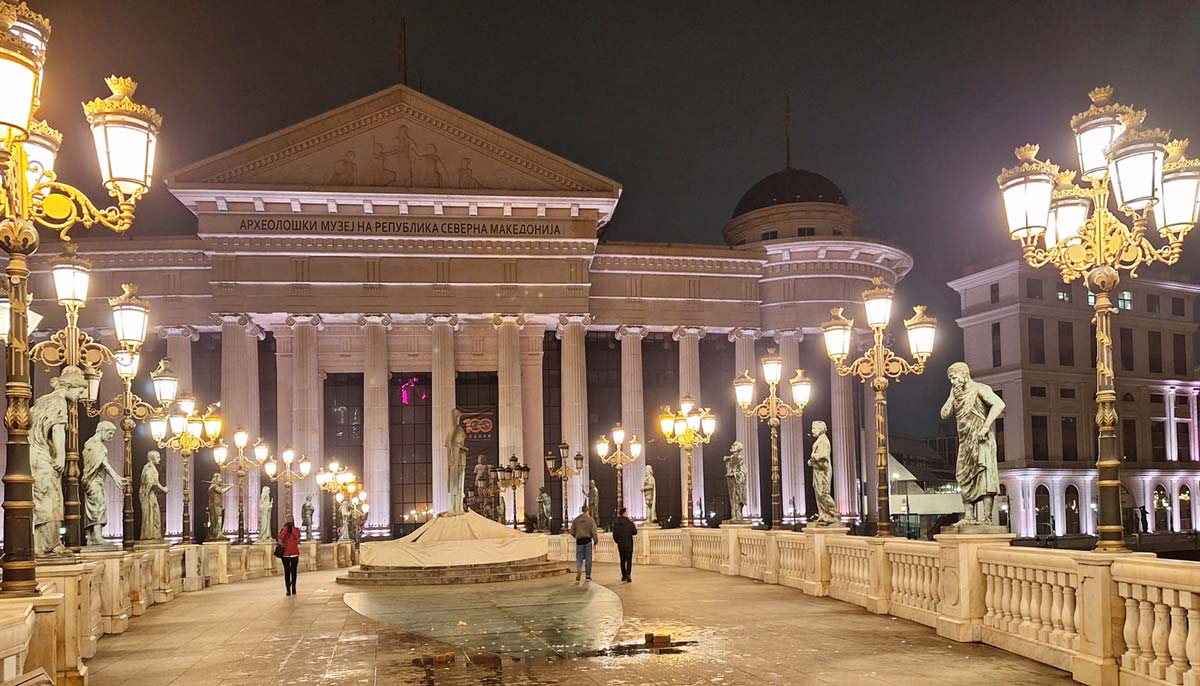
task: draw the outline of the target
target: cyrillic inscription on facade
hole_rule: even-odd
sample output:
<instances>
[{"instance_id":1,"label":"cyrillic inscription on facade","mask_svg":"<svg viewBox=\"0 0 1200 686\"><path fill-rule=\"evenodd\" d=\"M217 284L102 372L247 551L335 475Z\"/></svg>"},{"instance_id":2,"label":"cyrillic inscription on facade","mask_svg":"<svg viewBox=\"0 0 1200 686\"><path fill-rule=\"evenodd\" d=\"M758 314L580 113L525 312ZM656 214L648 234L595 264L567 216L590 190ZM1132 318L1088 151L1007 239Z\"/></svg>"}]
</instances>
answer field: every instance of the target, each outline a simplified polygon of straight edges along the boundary
<instances>
[{"instance_id":1,"label":"cyrillic inscription on facade","mask_svg":"<svg viewBox=\"0 0 1200 686\"><path fill-rule=\"evenodd\" d=\"M302 233L456 237L560 237L568 235L567 227L561 222L526 220L498 220L458 218L450 219L394 219L359 217L350 218L332 217L307 218L289 217L248 217L240 219L237 229L239 233Z\"/></svg>"}]
</instances>

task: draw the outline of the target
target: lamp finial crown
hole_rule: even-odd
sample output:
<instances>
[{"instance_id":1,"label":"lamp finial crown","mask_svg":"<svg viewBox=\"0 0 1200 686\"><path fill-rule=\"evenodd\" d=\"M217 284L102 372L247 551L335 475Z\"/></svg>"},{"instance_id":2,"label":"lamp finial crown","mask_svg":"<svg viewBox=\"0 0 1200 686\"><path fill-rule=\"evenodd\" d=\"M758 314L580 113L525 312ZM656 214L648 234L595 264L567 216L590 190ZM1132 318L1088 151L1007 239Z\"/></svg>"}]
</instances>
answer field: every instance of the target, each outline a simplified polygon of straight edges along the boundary
<instances>
[{"instance_id":1,"label":"lamp finial crown","mask_svg":"<svg viewBox=\"0 0 1200 686\"><path fill-rule=\"evenodd\" d=\"M1036 161L1036 157L1040 149L1040 145L1036 144L1026 144L1015 148L1014 153L1020 162L1030 163Z\"/></svg>"},{"instance_id":2,"label":"lamp finial crown","mask_svg":"<svg viewBox=\"0 0 1200 686\"><path fill-rule=\"evenodd\" d=\"M1074 180L1077 172L1073 170L1062 170L1055 176L1055 184L1056 188L1068 188L1074 185Z\"/></svg>"},{"instance_id":3,"label":"lamp finial crown","mask_svg":"<svg viewBox=\"0 0 1200 686\"><path fill-rule=\"evenodd\" d=\"M1089 97L1092 103L1096 105L1103 105L1108 103L1112 96L1114 91L1113 87L1109 85L1093 88L1088 94Z\"/></svg>"},{"instance_id":4,"label":"lamp finial crown","mask_svg":"<svg viewBox=\"0 0 1200 686\"><path fill-rule=\"evenodd\" d=\"M1173 139L1166 144L1165 149L1168 161L1174 161L1183 158L1189 145L1189 139Z\"/></svg>"},{"instance_id":5,"label":"lamp finial crown","mask_svg":"<svg viewBox=\"0 0 1200 686\"><path fill-rule=\"evenodd\" d=\"M137 83L130 77L123 77L111 75L103 80L111 91L113 99L123 99L132 97L137 88Z\"/></svg>"}]
</instances>

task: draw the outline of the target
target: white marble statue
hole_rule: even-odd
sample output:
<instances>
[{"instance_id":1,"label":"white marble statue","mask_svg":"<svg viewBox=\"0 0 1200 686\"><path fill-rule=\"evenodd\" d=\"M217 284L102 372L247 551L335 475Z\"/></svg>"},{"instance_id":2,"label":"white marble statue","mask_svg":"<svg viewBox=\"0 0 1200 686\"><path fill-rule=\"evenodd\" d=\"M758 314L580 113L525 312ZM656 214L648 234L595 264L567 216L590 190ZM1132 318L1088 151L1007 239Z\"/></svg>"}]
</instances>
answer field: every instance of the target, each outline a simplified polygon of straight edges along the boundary
<instances>
[{"instance_id":1,"label":"white marble statue","mask_svg":"<svg viewBox=\"0 0 1200 686\"><path fill-rule=\"evenodd\" d=\"M726 481L732 515L731 522L736 523L743 522L743 510L746 504L747 496L747 472L742 455L743 447L740 441L734 441L730 447L730 454L724 457Z\"/></svg>"},{"instance_id":2,"label":"white marble statue","mask_svg":"<svg viewBox=\"0 0 1200 686\"><path fill-rule=\"evenodd\" d=\"M466 435L461 423L462 411L455 407L452 412L452 427L446 439L449 478L448 485L450 498L450 514L463 513L463 498L465 471L467 460Z\"/></svg>"},{"instance_id":3,"label":"white marble statue","mask_svg":"<svg viewBox=\"0 0 1200 686\"><path fill-rule=\"evenodd\" d=\"M52 391L37 399L30 410L31 426L28 440L30 461L34 490L33 496L34 552L38 555L53 555L64 551L59 531L64 519L64 506L61 480L65 468L68 403L77 401L85 393L87 385L81 370L74 366L65 366L57 377L50 380Z\"/></svg>"},{"instance_id":4,"label":"white marble statue","mask_svg":"<svg viewBox=\"0 0 1200 686\"><path fill-rule=\"evenodd\" d=\"M301 520L305 535L305 540L312 541L313 539L312 527L313 523L314 506L312 502L312 496L308 495L301 508Z\"/></svg>"},{"instance_id":5,"label":"white marble statue","mask_svg":"<svg viewBox=\"0 0 1200 686\"><path fill-rule=\"evenodd\" d=\"M474 495L476 502L482 505L484 496L489 480L489 466L484 463L485 458L482 454L477 457L477 463L474 468Z\"/></svg>"},{"instance_id":6,"label":"white marble statue","mask_svg":"<svg viewBox=\"0 0 1200 686\"><path fill-rule=\"evenodd\" d=\"M82 474L81 481L86 529L86 545L97 546L107 545L103 535L103 529L107 522L107 500L106 483L110 477L119 488L124 488L130 480L119 474L108 460L107 442L113 440L117 427L111 422L103 420L97 423L95 432L86 442L82 451Z\"/></svg>"},{"instance_id":7,"label":"white marble statue","mask_svg":"<svg viewBox=\"0 0 1200 686\"><path fill-rule=\"evenodd\" d=\"M808 464L812 467L814 493L819 514L813 524L820 526L831 526L837 524L839 520L836 503L832 496L831 444L827 434L827 427L824 421L812 421L811 434L815 438Z\"/></svg>"},{"instance_id":8,"label":"white marble statue","mask_svg":"<svg viewBox=\"0 0 1200 686\"><path fill-rule=\"evenodd\" d=\"M552 501L544 486L539 487L539 493L537 498L538 514L537 529L540 531L548 531L550 528Z\"/></svg>"},{"instance_id":9,"label":"white marble statue","mask_svg":"<svg viewBox=\"0 0 1200 686\"><path fill-rule=\"evenodd\" d=\"M352 540L352 532L353 506L349 499L345 499L340 504L341 530L338 541L348 541Z\"/></svg>"},{"instance_id":10,"label":"white marble statue","mask_svg":"<svg viewBox=\"0 0 1200 686\"><path fill-rule=\"evenodd\" d=\"M956 419L958 434L958 452L956 468L956 478L964 506L964 514L959 524L992 526L992 511L994 499L999 489L994 423L1005 408L1005 402L988 386L971 379L969 367L961 361L949 366L947 374L951 384L951 391L940 412L941 419L945 419L953 414Z\"/></svg>"},{"instance_id":11,"label":"white marble statue","mask_svg":"<svg viewBox=\"0 0 1200 686\"><path fill-rule=\"evenodd\" d=\"M147 453L147 461L142 471L139 489L139 498L141 506L141 539L147 541L158 541L163 539L161 506L158 493L166 494L168 490L160 481L158 466L162 457L158 451L152 450Z\"/></svg>"},{"instance_id":12,"label":"white marble statue","mask_svg":"<svg viewBox=\"0 0 1200 686\"><path fill-rule=\"evenodd\" d=\"M259 502L259 531L257 539L258 542L270 542L275 540L275 531L273 527L273 500L269 486L262 486Z\"/></svg>"},{"instance_id":13,"label":"white marble statue","mask_svg":"<svg viewBox=\"0 0 1200 686\"><path fill-rule=\"evenodd\" d=\"M582 490L583 495L590 514L594 519L598 519L599 515L598 509L599 507L599 494L597 485L594 479L589 482L588 487Z\"/></svg>"},{"instance_id":14,"label":"white marble statue","mask_svg":"<svg viewBox=\"0 0 1200 686\"><path fill-rule=\"evenodd\" d=\"M208 490L208 534L207 541L223 541L227 540L224 536L224 495L235 486L223 483L222 473L218 471L213 474Z\"/></svg>"},{"instance_id":15,"label":"white marble statue","mask_svg":"<svg viewBox=\"0 0 1200 686\"><path fill-rule=\"evenodd\" d=\"M645 501L647 516L646 521L653 523L657 521L656 504L656 484L652 466L647 464L645 467L645 475L643 484L641 488Z\"/></svg>"}]
</instances>

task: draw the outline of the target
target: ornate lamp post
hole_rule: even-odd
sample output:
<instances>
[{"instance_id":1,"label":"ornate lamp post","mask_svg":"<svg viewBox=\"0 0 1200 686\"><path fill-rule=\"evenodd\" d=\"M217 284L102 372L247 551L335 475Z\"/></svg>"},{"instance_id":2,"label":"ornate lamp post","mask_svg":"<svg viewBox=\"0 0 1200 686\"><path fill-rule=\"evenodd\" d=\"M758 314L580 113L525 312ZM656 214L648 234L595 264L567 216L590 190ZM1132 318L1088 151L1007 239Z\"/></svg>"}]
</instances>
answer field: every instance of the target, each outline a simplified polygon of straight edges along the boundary
<instances>
[{"instance_id":1,"label":"ornate lamp post","mask_svg":"<svg viewBox=\"0 0 1200 686\"><path fill-rule=\"evenodd\" d=\"M89 407L89 415L99 415L110 421L120 418L120 426L124 434L124 472L128 479L123 490L123 523L122 540L124 548L130 548L137 540L134 534L134 517L132 475L133 471L133 459L132 440L136 424L147 419L155 412L156 408L147 403L132 391L132 383L138 371L140 360L140 352L133 350L121 350L114 354L114 362L118 373L123 383L123 392L103 405L94 413ZM174 399L173 389L170 398Z\"/></svg>"},{"instance_id":2,"label":"ornate lamp post","mask_svg":"<svg viewBox=\"0 0 1200 686\"><path fill-rule=\"evenodd\" d=\"M569 461L569 445L561 442L558 447L558 456L554 455L553 451L548 451L545 458L548 471L550 475L559 479L562 487L562 507L563 517L560 529L565 529L569 522L568 493L569 481L576 474L582 472L584 457L578 453L574 456L574 468Z\"/></svg>"},{"instance_id":3,"label":"ornate lamp post","mask_svg":"<svg viewBox=\"0 0 1200 686\"><path fill-rule=\"evenodd\" d=\"M763 375L768 387L768 396L754 406L756 380L749 376L749 370L744 370L733 383L737 403L747 417L754 417L767 422L770 428L771 452L771 480L772 526L779 527L783 522L779 448L779 427L782 421L795 416L803 427L803 412L811 398L812 384L801 369L797 369L789 383L795 405L791 405L778 396L777 387L782 378L783 360L773 349L768 349L768 355L761 360Z\"/></svg>"},{"instance_id":4,"label":"ornate lamp post","mask_svg":"<svg viewBox=\"0 0 1200 686\"><path fill-rule=\"evenodd\" d=\"M269 446L259 438L254 443L253 450L257 463L246 457L244 451L249 442L249 434L243 429L239 428L234 434L236 454L232 461L227 462L228 449L223 442L213 450L214 460L221 471L232 469L237 477L238 491L238 536L237 541L239 545L245 543L245 478L247 474L265 461L269 454Z\"/></svg>"},{"instance_id":5,"label":"ornate lamp post","mask_svg":"<svg viewBox=\"0 0 1200 686\"><path fill-rule=\"evenodd\" d=\"M1023 257L1031 267L1055 266L1066 284L1082 277L1094 299L1096 347L1099 513L1097 552L1126 552L1120 501L1120 450L1115 429L1118 423L1111 332L1111 315L1116 312L1111 295L1119 284L1121 269L1136 277L1141 266L1158 261L1171 266L1181 258L1183 240L1196 223L1200 205L1200 161L1186 158L1187 140L1169 140L1169 131L1141 128L1146 113L1111 101L1112 88L1107 86L1090 91L1091 107L1071 119L1084 188L1074 184L1075 171L1060 172L1059 165L1037 159L1038 145L1025 145L1015 149L1020 165L1002 171L998 180L1010 236L1021 244ZM1125 219L1110 211L1110 197ZM1159 245L1150 240L1150 232L1158 235Z\"/></svg>"},{"instance_id":6,"label":"ornate lamp post","mask_svg":"<svg viewBox=\"0 0 1200 686\"><path fill-rule=\"evenodd\" d=\"M283 466L281 470L279 466L279 460L273 457L259 459L263 471L271 481L282 483L283 491L282 498L286 508L284 515L294 515L292 497L292 484L310 476L312 464L308 457L303 455L296 464L294 449L287 448L282 451L281 455ZM257 459L259 455L259 450L256 444L255 451ZM296 470L292 470L295 462Z\"/></svg>"},{"instance_id":7,"label":"ornate lamp post","mask_svg":"<svg viewBox=\"0 0 1200 686\"><path fill-rule=\"evenodd\" d=\"M688 501L684 513L686 526L694 526L695 516L695 505L692 495L692 452L697 447L709 443L716 428L716 419L707 408L697 408L690 396L685 396L680 400L679 411L674 411L668 406L663 406L663 413L659 416L660 430L669 444L677 445L686 452L686 464L685 487Z\"/></svg>"},{"instance_id":8,"label":"ornate lamp post","mask_svg":"<svg viewBox=\"0 0 1200 686\"><path fill-rule=\"evenodd\" d=\"M932 355L937 320L927 315L924 306L914 306L914 317L903 321L908 333L910 351L916 360L913 364L898 356L884 344L884 332L890 320L894 289L884 285L881 278L877 277L872 280L873 286L863 293L867 321L873 332L873 345L860 357L846 366L853 336L853 320L845 318L841 306L832 310L833 319L823 325L824 338L828 354L838 374L844 376L855 375L864 383L871 381L875 394L878 519L877 537L891 537L891 527L889 503L887 402L886 393L890 379L898 379L909 374L923 374L926 360Z\"/></svg>"},{"instance_id":9,"label":"ornate lamp post","mask_svg":"<svg viewBox=\"0 0 1200 686\"><path fill-rule=\"evenodd\" d=\"M611 429L612 443L610 445L608 438L603 436L596 442L595 447L602 463L613 466L616 470L617 511L619 512L623 506L623 471L624 467L636 461L641 455L643 446L636 436L631 437L628 444L629 452L625 453L623 449L625 442L625 433L623 428L618 424Z\"/></svg>"},{"instance_id":10,"label":"ornate lamp post","mask_svg":"<svg viewBox=\"0 0 1200 686\"><path fill-rule=\"evenodd\" d=\"M357 481L357 476L348 468L334 460L325 467L321 468L315 476L316 483L324 491L333 494L332 500L339 504L338 495L348 489L351 494L358 490Z\"/></svg>"},{"instance_id":11,"label":"ornate lamp post","mask_svg":"<svg viewBox=\"0 0 1200 686\"><path fill-rule=\"evenodd\" d=\"M517 499L517 489L524 485L530 471L529 467L519 462L516 456L512 454L507 466L502 466L497 470L498 478L498 483L501 487L510 489L512 494L513 515L514 529L519 529Z\"/></svg>"},{"instance_id":12,"label":"ornate lamp post","mask_svg":"<svg viewBox=\"0 0 1200 686\"><path fill-rule=\"evenodd\" d=\"M23 4L0 2L0 186L0 245L8 256L4 278L9 302L5 341L8 347L5 420L8 434L4 480L5 485L3 581L0 585L0 596L26 596L37 595L33 547L32 488L28 442L31 397L28 334L29 326L28 257L38 249L39 237L35 223L57 231L63 240L69 240L69 231L79 222L88 227L98 224L121 234L132 226L135 204L151 186L155 144L162 119L154 110L131 101L136 84L128 78L107 78L113 96L83 105L97 151L103 184L117 204L100 210L79 190L58 181L52 167L63 136L33 115L39 107L50 22Z\"/></svg>"},{"instance_id":13,"label":"ornate lamp post","mask_svg":"<svg viewBox=\"0 0 1200 686\"><path fill-rule=\"evenodd\" d=\"M223 421L218 413L216 404L210 405L202 416L197 412L195 398L189 394L182 394L174 398L174 407L162 397L158 399L165 409L155 413L149 420L151 435L160 449L180 451L183 471L182 497L182 521L181 544L193 543L190 504L190 461L193 454L201 449L212 448L219 443ZM161 388L171 386L170 381L160 386L161 376L155 383L156 394ZM159 368L169 368L169 360L165 357ZM177 389L177 378L173 381L176 385L172 392Z\"/></svg>"}]
</instances>

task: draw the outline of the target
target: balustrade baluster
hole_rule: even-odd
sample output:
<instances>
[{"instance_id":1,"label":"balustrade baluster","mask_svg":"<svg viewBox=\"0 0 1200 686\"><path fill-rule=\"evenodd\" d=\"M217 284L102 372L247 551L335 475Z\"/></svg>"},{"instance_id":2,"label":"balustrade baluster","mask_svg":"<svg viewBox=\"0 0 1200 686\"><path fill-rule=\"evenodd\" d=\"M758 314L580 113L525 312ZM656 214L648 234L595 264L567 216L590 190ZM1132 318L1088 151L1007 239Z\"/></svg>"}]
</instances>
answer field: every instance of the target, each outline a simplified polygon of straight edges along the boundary
<instances>
[{"instance_id":1,"label":"balustrade baluster","mask_svg":"<svg viewBox=\"0 0 1200 686\"><path fill-rule=\"evenodd\" d=\"M1162 589L1155 587L1151 587L1147 590L1154 607L1154 623L1151 636L1151 642L1154 653L1154 659L1150 666L1150 674L1156 678L1162 679L1165 675L1165 670L1170 661L1170 656L1168 648L1168 639L1170 627L1169 606L1163 602Z\"/></svg>"},{"instance_id":2,"label":"balustrade baluster","mask_svg":"<svg viewBox=\"0 0 1200 686\"><path fill-rule=\"evenodd\" d=\"M1053 589L1057 588L1054 582L1055 572L1043 572L1044 576L1041 585L1041 595L1040 616L1041 622L1039 628L1038 640L1044 643L1049 642L1054 623L1059 620L1058 615L1053 610Z\"/></svg>"},{"instance_id":3,"label":"balustrade baluster","mask_svg":"<svg viewBox=\"0 0 1200 686\"><path fill-rule=\"evenodd\" d=\"M1031 615L1032 609L1032 592L1031 585L1025 570L1018 568L1017 571L1020 590L1018 634L1025 636L1029 636L1032 625Z\"/></svg>"},{"instance_id":4,"label":"balustrade baluster","mask_svg":"<svg viewBox=\"0 0 1200 686\"><path fill-rule=\"evenodd\" d=\"M1052 629L1048 639L1051 644L1059 646L1064 645L1065 606L1063 596L1064 590L1057 573L1053 574L1051 594L1052 599L1050 614L1052 622Z\"/></svg>"},{"instance_id":5,"label":"balustrade baluster","mask_svg":"<svg viewBox=\"0 0 1200 686\"><path fill-rule=\"evenodd\" d=\"M1186 638L1187 634L1186 613L1183 607L1178 604L1178 592L1170 590L1168 598L1169 602L1170 626L1168 638L1168 648L1171 664L1166 669L1166 679L1176 684L1182 683L1182 675L1189 669L1186 654Z\"/></svg>"},{"instance_id":6,"label":"balustrade baluster","mask_svg":"<svg viewBox=\"0 0 1200 686\"><path fill-rule=\"evenodd\" d=\"M1138 601L1133 596L1133 589L1131 585L1123 583L1121 585L1124 593L1125 609L1125 619L1123 627L1123 636L1125 647L1121 662L1122 666L1127 669L1136 670L1137 660L1139 652L1138 635L1139 620Z\"/></svg>"},{"instance_id":7,"label":"balustrade baluster","mask_svg":"<svg viewBox=\"0 0 1200 686\"><path fill-rule=\"evenodd\" d=\"M1009 571L1006 565L997 565L1001 575L1000 577L1002 588L1001 597L1002 601L1001 605L1003 610L999 628L1004 631L1008 632L1012 632L1013 612L1013 585L1012 580L1009 576Z\"/></svg>"},{"instance_id":8,"label":"balustrade baluster","mask_svg":"<svg viewBox=\"0 0 1200 686\"><path fill-rule=\"evenodd\" d=\"M1145 597L1151 589L1138 585L1139 597L1139 619L1138 634L1139 654L1137 662L1137 671L1144 674L1149 674L1149 666L1155 657L1152 642L1152 635L1154 623L1153 609L1155 604Z\"/></svg>"},{"instance_id":9,"label":"balustrade baluster","mask_svg":"<svg viewBox=\"0 0 1200 686\"><path fill-rule=\"evenodd\" d=\"M1190 593L1187 614L1188 631L1185 643L1185 652L1191 667L1187 674L1193 678L1195 683L1200 683L1200 600L1195 593Z\"/></svg>"},{"instance_id":10,"label":"balustrade baluster","mask_svg":"<svg viewBox=\"0 0 1200 686\"><path fill-rule=\"evenodd\" d=\"M1078 649L1078 626L1080 610L1074 585L1078 579L1073 579L1070 585L1063 587L1063 609L1062 613L1063 625L1063 646L1072 649Z\"/></svg>"}]
</instances>

